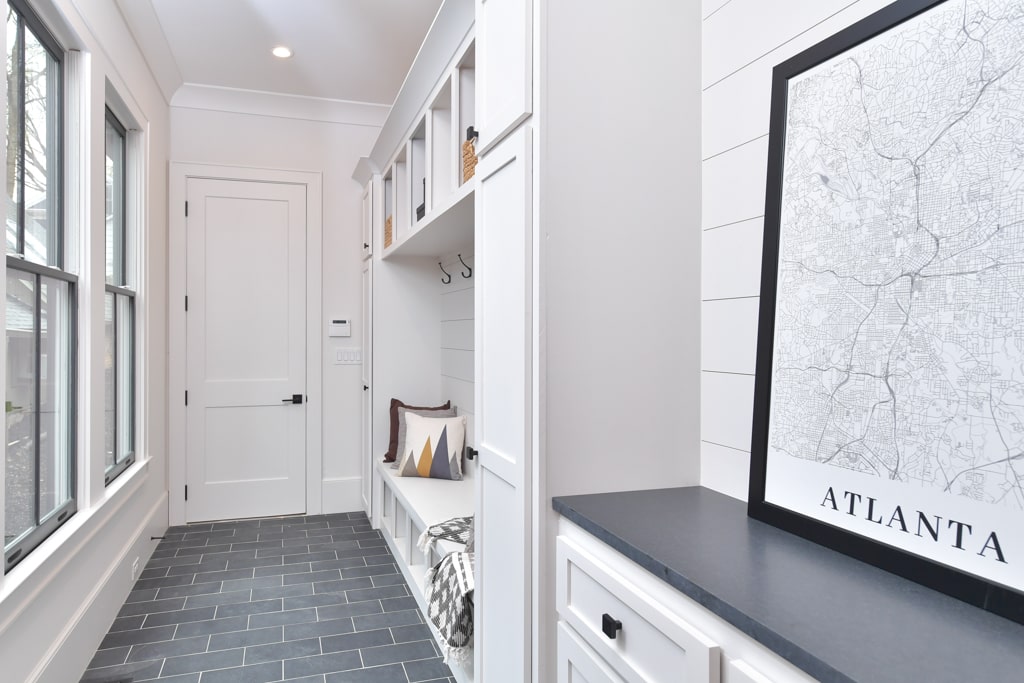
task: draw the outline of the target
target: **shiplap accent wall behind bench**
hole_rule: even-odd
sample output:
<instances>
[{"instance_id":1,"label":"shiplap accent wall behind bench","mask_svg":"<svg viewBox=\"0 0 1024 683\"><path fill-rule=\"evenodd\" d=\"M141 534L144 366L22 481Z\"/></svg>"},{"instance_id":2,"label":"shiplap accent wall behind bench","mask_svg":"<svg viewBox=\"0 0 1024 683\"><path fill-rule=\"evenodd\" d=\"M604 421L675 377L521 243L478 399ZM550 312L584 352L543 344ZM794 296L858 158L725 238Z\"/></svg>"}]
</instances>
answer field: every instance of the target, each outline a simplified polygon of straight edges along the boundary
<instances>
[{"instance_id":1,"label":"shiplap accent wall behind bench","mask_svg":"<svg viewBox=\"0 0 1024 683\"><path fill-rule=\"evenodd\" d=\"M462 274L466 271L455 254L441 260L445 270L451 274L451 282L447 284L439 283L441 302L441 400L451 400L460 415L467 415L467 444L475 446L474 433L474 375L475 371L474 354L474 290L475 272L467 279ZM474 267L474 258L464 254L463 259L470 268Z\"/></svg>"},{"instance_id":2,"label":"shiplap accent wall behind bench","mask_svg":"<svg viewBox=\"0 0 1024 683\"><path fill-rule=\"evenodd\" d=\"M746 501L747 495L760 282L772 68L777 64L885 6L893 0L704 0L702 7L702 271L701 484Z\"/></svg>"}]
</instances>

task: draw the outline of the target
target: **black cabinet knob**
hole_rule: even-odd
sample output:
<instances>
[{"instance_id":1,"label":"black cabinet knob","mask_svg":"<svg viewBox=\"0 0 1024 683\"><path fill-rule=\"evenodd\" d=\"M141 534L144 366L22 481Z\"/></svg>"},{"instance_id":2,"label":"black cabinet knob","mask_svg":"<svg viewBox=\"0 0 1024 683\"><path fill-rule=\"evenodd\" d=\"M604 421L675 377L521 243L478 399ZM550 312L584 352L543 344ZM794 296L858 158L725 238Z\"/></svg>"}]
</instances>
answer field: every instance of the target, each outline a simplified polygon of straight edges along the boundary
<instances>
[{"instance_id":1,"label":"black cabinet knob","mask_svg":"<svg viewBox=\"0 0 1024 683\"><path fill-rule=\"evenodd\" d=\"M369 247L369 244L364 242L363 244L363 248L366 249L370 248Z\"/></svg>"},{"instance_id":2,"label":"black cabinet knob","mask_svg":"<svg viewBox=\"0 0 1024 683\"><path fill-rule=\"evenodd\" d=\"M477 450L469 446L466 446L465 451L465 456L468 460L472 460L476 458L478 454Z\"/></svg>"},{"instance_id":3,"label":"black cabinet knob","mask_svg":"<svg viewBox=\"0 0 1024 683\"><path fill-rule=\"evenodd\" d=\"M608 614L606 613L602 615L602 632L610 639L616 639L617 635L617 632L622 630L622 622L613 618Z\"/></svg>"}]
</instances>

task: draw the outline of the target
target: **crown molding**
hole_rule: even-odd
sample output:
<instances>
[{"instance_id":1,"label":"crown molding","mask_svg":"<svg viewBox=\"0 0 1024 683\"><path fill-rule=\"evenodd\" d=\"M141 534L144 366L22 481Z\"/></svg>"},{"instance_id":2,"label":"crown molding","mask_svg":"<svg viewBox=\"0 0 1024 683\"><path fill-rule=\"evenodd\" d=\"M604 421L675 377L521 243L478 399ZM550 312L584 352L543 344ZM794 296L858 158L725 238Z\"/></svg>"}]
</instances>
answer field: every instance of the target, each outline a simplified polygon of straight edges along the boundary
<instances>
[{"instance_id":1,"label":"crown molding","mask_svg":"<svg viewBox=\"0 0 1024 683\"><path fill-rule=\"evenodd\" d=\"M391 108L386 105L229 88L185 83L174 94L171 100L171 108L194 109L225 112L375 127L382 127Z\"/></svg>"}]
</instances>

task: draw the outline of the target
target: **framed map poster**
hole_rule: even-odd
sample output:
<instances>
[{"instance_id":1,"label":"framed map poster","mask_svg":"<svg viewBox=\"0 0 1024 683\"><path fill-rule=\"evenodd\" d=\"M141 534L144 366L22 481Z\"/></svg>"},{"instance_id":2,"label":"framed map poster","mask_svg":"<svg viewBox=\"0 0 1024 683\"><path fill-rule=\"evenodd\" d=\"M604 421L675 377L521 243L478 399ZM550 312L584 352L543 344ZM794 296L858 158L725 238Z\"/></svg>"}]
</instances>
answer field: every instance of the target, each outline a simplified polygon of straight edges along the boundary
<instances>
[{"instance_id":1,"label":"framed map poster","mask_svg":"<svg viewBox=\"0 0 1024 683\"><path fill-rule=\"evenodd\" d=\"M901 0L774 68L752 444L749 515L1024 624L1024 4L1017 0Z\"/></svg>"}]
</instances>

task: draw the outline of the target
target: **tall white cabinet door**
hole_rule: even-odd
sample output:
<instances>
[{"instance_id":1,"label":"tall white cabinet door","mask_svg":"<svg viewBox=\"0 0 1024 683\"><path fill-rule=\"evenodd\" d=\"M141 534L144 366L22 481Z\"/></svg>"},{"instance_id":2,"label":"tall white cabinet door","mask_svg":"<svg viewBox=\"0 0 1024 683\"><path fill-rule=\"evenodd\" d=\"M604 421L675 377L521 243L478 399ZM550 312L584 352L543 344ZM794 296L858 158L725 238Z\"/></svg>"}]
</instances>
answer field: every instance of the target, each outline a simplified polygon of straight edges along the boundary
<instances>
[{"instance_id":1,"label":"tall white cabinet door","mask_svg":"<svg viewBox=\"0 0 1024 683\"><path fill-rule=\"evenodd\" d=\"M362 258L367 259L372 256L373 232L373 181L371 180L366 186L362 195Z\"/></svg>"},{"instance_id":2,"label":"tall white cabinet door","mask_svg":"<svg viewBox=\"0 0 1024 683\"><path fill-rule=\"evenodd\" d=\"M373 466L372 429L373 425L372 412L372 260L368 260L363 263L362 274L362 300L361 315L362 337L362 366L361 370L362 388L361 415L361 457L362 497L364 509L368 517L372 517L372 486Z\"/></svg>"},{"instance_id":3,"label":"tall white cabinet door","mask_svg":"<svg viewBox=\"0 0 1024 683\"><path fill-rule=\"evenodd\" d=\"M475 203L476 317L476 396L479 467L477 494L475 628L476 637L475 674L477 680L512 682L530 679L531 608L532 601L530 532L532 501L531 479L532 457L532 233L530 131L525 125L484 155L477 168L478 184Z\"/></svg>"},{"instance_id":4,"label":"tall white cabinet door","mask_svg":"<svg viewBox=\"0 0 1024 683\"><path fill-rule=\"evenodd\" d=\"M480 135L477 153L484 153L529 116L532 108L532 0L477 0L476 9L476 127Z\"/></svg>"}]
</instances>

